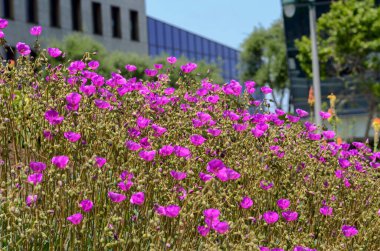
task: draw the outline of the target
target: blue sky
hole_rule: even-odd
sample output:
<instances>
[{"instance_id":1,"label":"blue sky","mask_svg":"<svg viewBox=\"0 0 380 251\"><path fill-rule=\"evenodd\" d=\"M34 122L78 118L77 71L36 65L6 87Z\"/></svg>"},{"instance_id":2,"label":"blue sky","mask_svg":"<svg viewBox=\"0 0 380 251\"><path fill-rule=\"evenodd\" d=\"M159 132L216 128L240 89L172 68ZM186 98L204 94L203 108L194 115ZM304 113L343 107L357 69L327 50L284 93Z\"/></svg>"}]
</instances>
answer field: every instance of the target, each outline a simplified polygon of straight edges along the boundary
<instances>
[{"instance_id":1,"label":"blue sky","mask_svg":"<svg viewBox=\"0 0 380 251\"><path fill-rule=\"evenodd\" d=\"M186 0L146 0L146 7L147 15L177 26L181 28L203 36L234 48L239 49L241 44L244 40L252 31L255 26L261 25L267 27L275 20L281 17L281 9L280 0Z\"/></svg>"}]
</instances>

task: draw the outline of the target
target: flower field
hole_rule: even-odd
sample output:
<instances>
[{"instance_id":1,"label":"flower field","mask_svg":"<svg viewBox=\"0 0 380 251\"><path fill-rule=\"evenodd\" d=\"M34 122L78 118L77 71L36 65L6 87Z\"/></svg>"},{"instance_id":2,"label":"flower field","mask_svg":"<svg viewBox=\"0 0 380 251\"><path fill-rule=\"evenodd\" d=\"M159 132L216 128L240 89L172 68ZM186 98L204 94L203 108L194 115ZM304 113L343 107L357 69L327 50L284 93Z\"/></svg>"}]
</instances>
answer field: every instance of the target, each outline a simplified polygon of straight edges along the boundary
<instances>
[{"instance_id":1,"label":"flower field","mask_svg":"<svg viewBox=\"0 0 380 251\"><path fill-rule=\"evenodd\" d=\"M293 115L277 109L275 113L268 113L269 100L253 100L253 92L272 93L269 87L258 87L252 80L242 84L233 80L220 86L209 79L199 79L195 62L177 66L175 57L168 57L166 64L157 64L145 70L145 79L135 79L135 65L126 65L127 76L116 72L104 77L96 72L101 62L91 60L91 53L85 53L82 61L70 61L59 48L38 49L36 58L31 57L31 45L19 42L16 48L20 56L15 63L2 63L0 70L0 250L258 250L265 251L292 250L296 251L319 250L380 250L380 152L375 153L364 143L336 144L334 131L324 130L307 121L308 112L298 109ZM49 59L64 57L63 64L50 64ZM40 36L42 31L39 27L32 27L31 36ZM180 74L179 80L173 85L170 80L173 73ZM331 114L322 111L321 116L326 121ZM1 43L5 46L5 33L1 31ZM2 29L8 25L3 18L0 23Z\"/></svg>"}]
</instances>

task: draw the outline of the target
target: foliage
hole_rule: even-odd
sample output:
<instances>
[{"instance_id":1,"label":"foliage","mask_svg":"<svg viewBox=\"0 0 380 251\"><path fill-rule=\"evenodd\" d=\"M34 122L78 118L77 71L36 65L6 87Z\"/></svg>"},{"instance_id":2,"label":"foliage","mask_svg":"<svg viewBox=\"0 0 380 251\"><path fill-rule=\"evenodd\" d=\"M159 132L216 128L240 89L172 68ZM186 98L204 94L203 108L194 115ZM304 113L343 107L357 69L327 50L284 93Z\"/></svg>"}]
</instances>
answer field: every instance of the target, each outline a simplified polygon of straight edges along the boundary
<instances>
[{"instance_id":1,"label":"foliage","mask_svg":"<svg viewBox=\"0 0 380 251\"><path fill-rule=\"evenodd\" d=\"M245 81L253 78L259 85L263 85L267 84L274 88L277 91L282 91L287 87L288 83L285 40L283 29L283 24L281 20L278 20L267 29L260 27L256 27L249 37L244 41L241 55L242 67L242 79ZM276 106L280 107L282 103L274 94ZM281 96L283 97L284 93L282 92Z\"/></svg>"},{"instance_id":2,"label":"foliage","mask_svg":"<svg viewBox=\"0 0 380 251\"><path fill-rule=\"evenodd\" d=\"M373 0L357 1L353 0L337 1L332 2L330 11L322 15L317 22L318 49L321 68L321 76L325 78L331 76L340 78L346 81L361 83L353 86L355 92L359 92L364 93L370 104L371 112L369 122L372 120L374 110L379 103L380 95L380 81L379 83L380 58L378 52L380 49L380 8L376 7ZM295 42L296 46L299 51L297 57L303 70L304 70L310 78L312 74L311 67L311 43L309 38L305 36ZM337 97L342 100L348 97ZM367 124L369 129L370 123Z\"/></svg>"},{"instance_id":3,"label":"foliage","mask_svg":"<svg viewBox=\"0 0 380 251\"><path fill-rule=\"evenodd\" d=\"M301 123L299 118L307 116L307 111L297 110L298 116L288 115L277 109L275 114L264 113L267 101L253 100L236 80L219 87L212 79L199 80L196 64L190 63L179 66L172 58L168 59L169 67L145 72L147 80L138 81L130 71L127 75L114 74L107 81L98 74L90 54L86 53L82 61L65 61L61 64L50 65L48 59L61 54L55 49L41 50L35 60L31 60L28 45L18 44L17 49L21 55L15 65L0 64L0 248L7 250L168 250L229 250L281 248L276 250L378 250L380 246L378 235L380 228L379 153L374 153L363 143L336 145L333 131L316 132L317 127L309 122ZM174 88L169 86L172 74L180 76ZM247 113L252 102L256 105L254 113ZM262 88L263 92L269 93L271 88ZM326 120L330 114L322 113Z\"/></svg>"}]
</instances>

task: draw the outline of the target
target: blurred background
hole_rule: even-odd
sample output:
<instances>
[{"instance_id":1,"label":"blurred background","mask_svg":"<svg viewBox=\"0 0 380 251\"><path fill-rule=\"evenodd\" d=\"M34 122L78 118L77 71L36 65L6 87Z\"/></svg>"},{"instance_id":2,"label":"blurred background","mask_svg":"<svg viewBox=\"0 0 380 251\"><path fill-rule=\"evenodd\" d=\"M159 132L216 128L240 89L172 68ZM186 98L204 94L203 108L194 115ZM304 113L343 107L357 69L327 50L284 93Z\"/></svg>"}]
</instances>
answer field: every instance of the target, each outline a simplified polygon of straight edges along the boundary
<instances>
[{"instance_id":1,"label":"blurred background","mask_svg":"<svg viewBox=\"0 0 380 251\"><path fill-rule=\"evenodd\" d=\"M241 81L254 80L259 86L268 85L275 89L272 96L273 106L292 113L297 107L310 112L310 120L320 123L315 115L319 110L337 113L338 136L348 141L361 140L373 137L373 120L379 117L380 89L380 0L234 0L195 0L189 1L167 0L0 0L0 8L1 17L9 20L9 26L5 29L7 45L1 52L5 60L13 60L19 56L13 52L16 43L20 41L33 45L35 38L29 35L29 28L38 25L43 27L43 34L39 39L43 46L55 46L66 52L66 56L73 59L80 59L85 51L97 51L96 56L103 66L104 73L112 71L125 71L124 65L128 63L143 67L149 67L169 55L196 62L209 72L215 82L225 83L232 79ZM329 111L331 98L332 92L336 97L334 111Z\"/></svg>"}]
</instances>

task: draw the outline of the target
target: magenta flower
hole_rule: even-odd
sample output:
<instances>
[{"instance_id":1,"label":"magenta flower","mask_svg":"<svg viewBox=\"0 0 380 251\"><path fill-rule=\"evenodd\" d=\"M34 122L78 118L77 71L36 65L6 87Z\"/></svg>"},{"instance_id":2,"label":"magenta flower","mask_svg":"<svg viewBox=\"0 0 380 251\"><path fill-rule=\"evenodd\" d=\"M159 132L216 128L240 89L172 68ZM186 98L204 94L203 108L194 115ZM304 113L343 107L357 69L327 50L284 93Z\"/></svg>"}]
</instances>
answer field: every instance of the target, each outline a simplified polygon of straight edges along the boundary
<instances>
[{"instance_id":1,"label":"magenta flower","mask_svg":"<svg viewBox=\"0 0 380 251\"><path fill-rule=\"evenodd\" d=\"M265 94L267 94L272 93L272 89L270 87L264 86L260 88L262 93Z\"/></svg>"},{"instance_id":2,"label":"magenta flower","mask_svg":"<svg viewBox=\"0 0 380 251\"><path fill-rule=\"evenodd\" d=\"M216 175L217 178L224 182L231 180L235 180L239 178L240 178L240 174L234 170L229 168L223 168L217 172Z\"/></svg>"},{"instance_id":3,"label":"magenta flower","mask_svg":"<svg viewBox=\"0 0 380 251\"><path fill-rule=\"evenodd\" d=\"M175 146L174 148L174 152L177 157L182 157L186 158L191 156L191 153L189 149L185 147L179 146Z\"/></svg>"},{"instance_id":4,"label":"magenta flower","mask_svg":"<svg viewBox=\"0 0 380 251\"><path fill-rule=\"evenodd\" d=\"M146 161L150 162L151 161L155 158L156 152L157 151L154 150L150 151L143 151L139 152L139 154L140 158L141 158Z\"/></svg>"},{"instance_id":5,"label":"magenta flower","mask_svg":"<svg viewBox=\"0 0 380 251\"><path fill-rule=\"evenodd\" d=\"M345 237L350 237L354 236L358 234L358 230L353 226L347 225L343 225L342 228L342 233L343 233Z\"/></svg>"},{"instance_id":6,"label":"magenta flower","mask_svg":"<svg viewBox=\"0 0 380 251\"><path fill-rule=\"evenodd\" d=\"M151 128L152 126L152 128L155 132L156 133L152 136L158 137L162 136L166 131L167 133L167 129L158 125L154 124L152 124Z\"/></svg>"},{"instance_id":7,"label":"magenta flower","mask_svg":"<svg viewBox=\"0 0 380 251\"><path fill-rule=\"evenodd\" d=\"M331 116L332 115L328 112L324 112L322 111L318 114L320 114L321 118L325 120L330 118Z\"/></svg>"},{"instance_id":8,"label":"magenta flower","mask_svg":"<svg viewBox=\"0 0 380 251\"><path fill-rule=\"evenodd\" d=\"M130 140L128 140L125 144L128 149L132 151L137 151L141 149L141 145L140 144Z\"/></svg>"},{"instance_id":9,"label":"magenta flower","mask_svg":"<svg viewBox=\"0 0 380 251\"><path fill-rule=\"evenodd\" d=\"M161 64L154 64L154 68L156 69L160 69L164 66Z\"/></svg>"},{"instance_id":10,"label":"magenta flower","mask_svg":"<svg viewBox=\"0 0 380 251\"><path fill-rule=\"evenodd\" d=\"M199 146L203 144L206 140L203 136L196 134L195 134L191 136L190 139L191 143L196 146Z\"/></svg>"},{"instance_id":11,"label":"magenta flower","mask_svg":"<svg viewBox=\"0 0 380 251\"><path fill-rule=\"evenodd\" d=\"M97 156L95 158L95 165L100 168L104 166L106 163L108 161L104 158Z\"/></svg>"},{"instance_id":12,"label":"magenta flower","mask_svg":"<svg viewBox=\"0 0 380 251\"><path fill-rule=\"evenodd\" d=\"M300 246L295 246L293 250L294 251L318 251L315 249L310 248L306 247Z\"/></svg>"},{"instance_id":13,"label":"magenta flower","mask_svg":"<svg viewBox=\"0 0 380 251\"><path fill-rule=\"evenodd\" d=\"M78 141L81 137L80 133L77 133L69 131L70 132L64 132L64 137L71 142L73 142L73 143Z\"/></svg>"},{"instance_id":14,"label":"magenta flower","mask_svg":"<svg viewBox=\"0 0 380 251\"><path fill-rule=\"evenodd\" d=\"M174 149L175 148L170 145L165 145L160 149L159 150L159 154L162 156L168 156L172 154L174 150Z\"/></svg>"},{"instance_id":15,"label":"magenta flower","mask_svg":"<svg viewBox=\"0 0 380 251\"><path fill-rule=\"evenodd\" d=\"M155 77L153 76L157 75L158 71L155 69L145 69L145 74L150 77Z\"/></svg>"},{"instance_id":16,"label":"magenta flower","mask_svg":"<svg viewBox=\"0 0 380 251\"><path fill-rule=\"evenodd\" d=\"M144 128L148 127L151 121L150 119L145 118L141 116L139 116L136 121L137 126L140 128Z\"/></svg>"},{"instance_id":17,"label":"magenta flower","mask_svg":"<svg viewBox=\"0 0 380 251\"><path fill-rule=\"evenodd\" d=\"M122 194L117 193L110 191L109 193L108 191L108 196L113 202L118 203L119 203L125 200L126 198L126 196Z\"/></svg>"},{"instance_id":18,"label":"magenta flower","mask_svg":"<svg viewBox=\"0 0 380 251\"><path fill-rule=\"evenodd\" d=\"M270 211L268 211L264 213L263 216L264 221L268 224L272 224L278 221L279 217L279 216L277 212Z\"/></svg>"},{"instance_id":19,"label":"magenta flower","mask_svg":"<svg viewBox=\"0 0 380 251\"><path fill-rule=\"evenodd\" d=\"M36 185L42 182L43 176L43 174L41 173L36 173L29 175L27 178L27 180L28 182L34 184L32 185Z\"/></svg>"},{"instance_id":20,"label":"magenta flower","mask_svg":"<svg viewBox=\"0 0 380 251\"><path fill-rule=\"evenodd\" d=\"M320 211L321 214L327 216L331 216L333 213L333 209L332 207L324 206L322 207L321 207L319 211Z\"/></svg>"},{"instance_id":21,"label":"magenta flower","mask_svg":"<svg viewBox=\"0 0 380 251\"><path fill-rule=\"evenodd\" d=\"M132 195L130 199L130 203L137 205L142 205L144 202L145 196L144 192L137 192Z\"/></svg>"},{"instance_id":22,"label":"magenta flower","mask_svg":"<svg viewBox=\"0 0 380 251\"><path fill-rule=\"evenodd\" d=\"M71 222L72 224L76 225L80 224L83 218L83 215L81 213L77 213L72 215L68 217L67 216L67 220Z\"/></svg>"},{"instance_id":23,"label":"magenta flower","mask_svg":"<svg viewBox=\"0 0 380 251\"><path fill-rule=\"evenodd\" d=\"M33 26L29 31L32 36L40 36L42 32L42 27L40 26Z\"/></svg>"},{"instance_id":24,"label":"magenta flower","mask_svg":"<svg viewBox=\"0 0 380 251\"><path fill-rule=\"evenodd\" d=\"M127 64L126 66L125 64L125 69L129 72L133 72L137 70L137 67L134 65Z\"/></svg>"},{"instance_id":25,"label":"magenta flower","mask_svg":"<svg viewBox=\"0 0 380 251\"><path fill-rule=\"evenodd\" d=\"M288 222L297 220L298 216L298 213L293 211L286 211L282 212L282 215L285 220L288 221Z\"/></svg>"},{"instance_id":26,"label":"magenta flower","mask_svg":"<svg viewBox=\"0 0 380 251\"><path fill-rule=\"evenodd\" d=\"M7 27L8 25L8 21L6 19L0 18L0 29L3 29Z\"/></svg>"},{"instance_id":27,"label":"magenta flower","mask_svg":"<svg viewBox=\"0 0 380 251\"><path fill-rule=\"evenodd\" d=\"M52 164L61 169L67 168L66 167L69 161L69 157L64 155L60 156L56 156L51 159Z\"/></svg>"},{"instance_id":28,"label":"magenta flower","mask_svg":"<svg viewBox=\"0 0 380 251\"><path fill-rule=\"evenodd\" d=\"M19 42L16 44L16 48L19 53L23 56L26 56L30 54L31 52L30 48L27 44L20 42Z\"/></svg>"},{"instance_id":29,"label":"magenta flower","mask_svg":"<svg viewBox=\"0 0 380 251\"><path fill-rule=\"evenodd\" d=\"M239 96L241 92L242 88L242 87L239 82L235 81L236 80L231 80L229 84L223 86L222 90L226 95L230 95Z\"/></svg>"},{"instance_id":30,"label":"magenta flower","mask_svg":"<svg viewBox=\"0 0 380 251\"><path fill-rule=\"evenodd\" d=\"M28 207L29 207L36 202L37 202L37 200L38 196L36 195L28 195L26 199L26 203Z\"/></svg>"},{"instance_id":31,"label":"magenta flower","mask_svg":"<svg viewBox=\"0 0 380 251\"><path fill-rule=\"evenodd\" d=\"M181 67L182 72L186 73L186 74L191 72L195 70L197 68L197 64L190 62L186 64L181 66L180 69Z\"/></svg>"},{"instance_id":32,"label":"magenta flower","mask_svg":"<svg viewBox=\"0 0 380 251\"><path fill-rule=\"evenodd\" d=\"M297 123L300 119L300 117L289 115L291 114L287 114L286 117L291 123Z\"/></svg>"},{"instance_id":33,"label":"magenta flower","mask_svg":"<svg viewBox=\"0 0 380 251\"><path fill-rule=\"evenodd\" d=\"M309 113L301 109L296 109L296 114L297 112L298 116L302 118L303 117L305 117L309 115Z\"/></svg>"},{"instance_id":34,"label":"magenta flower","mask_svg":"<svg viewBox=\"0 0 380 251\"><path fill-rule=\"evenodd\" d=\"M214 177L212 176L211 175L200 172L199 175L200 179L204 182L206 182L212 179Z\"/></svg>"},{"instance_id":35,"label":"magenta flower","mask_svg":"<svg viewBox=\"0 0 380 251\"><path fill-rule=\"evenodd\" d=\"M48 140L52 140L53 138L53 136L51 132L47 130L44 130L43 133L44 138L46 138Z\"/></svg>"},{"instance_id":36,"label":"magenta flower","mask_svg":"<svg viewBox=\"0 0 380 251\"><path fill-rule=\"evenodd\" d=\"M100 65L98 61L94 60L92 60L88 63L88 67L93 70L96 70L99 66Z\"/></svg>"},{"instance_id":37,"label":"magenta flower","mask_svg":"<svg viewBox=\"0 0 380 251\"><path fill-rule=\"evenodd\" d=\"M335 132L333 131L323 131L322 133L323 137L327 140L332 139L334 139L335 135Z\"/></svg>"},{"instance_id":38,"label":"magenta flower","mask_svg":"<svg viewBox=\"0 0 380 251\"><path fill-rule=\"evenodd\" d=\"M62 53L62 51L60 49L56 48L48 48L47 51L50 56L54 58L59 57Z\"/></svg>"},{"instance_id":39,"label":"magenta flower","mask_svg":"<svg viewBox=\"0 0 380 251\"><path fill-rule=\"evenodd\" d=\"M174 179L178 180L182 180L186 178L187 176L186 172L179 172L173 170L169 172L171 173L170 174Z\"/></svg>"},{"instance_id":40,"label":"magenta flower","mask_svg":"<svg viewBox=\"0 0 380 251\"><path fill-rule=\"evenodd\" d=\"M132 187L133 183L133 182L129 180L127 181L122 181L118 183L119 190L120 188L123 191L127 191Z\"/></svg>"},{"instance_id":41,"label":"magenta flower","mask_svg":"<svg viewBox=\"0 0 380 251\"><path fill-rule=\"evenodd\" d=\"M243 197L242 201L240 202L240 206L245 209L250 209L248 208L252 207L253 203L253 200L250 198L246 196L247 197Z\"/></svg>"},{"instance_id":42,"label":"magenta flower","mask_svg":"<svg viewBox=\"0 0 380 251\"><path fill-rule=\"evenodd\" d=\"M52 109L45 112L45 118L49 123L51 125L56 125L61 124L65 117L59 116L59 114L56 110Z\"/></svg>"},{"instance_id":43,"label":"magenta flower","mask_svg":"<svg viewBox=\"0 0 380 251\"><path fill-rule=\"evenodd\" d=\"M46 169L46 164L42 162L30 162L29 166L30 166L31 169L35 172L39 173Z\"/></svg>"},{"instance_id":44,"label":"magenta flower","mask_svg":"<svg viewBox=\"0 0 380 251\"><path fill-rule=\"evenodd\" d=\"M172 65L173 64L175 64L177 60L176 57L172 56L168 57L167 58L167 62Z\"/></svg>"},{"instance_id":45,"label":"magenta flower","mask_svg":"<svg viewBox=\"0 0 380 251\"><path fill-rule=\"evenodd\" d=\"M247 81L243 84L245 84L246 90L248 94L253 94L255 92L255 88L254 88L256 84L254 81Z\"/></svg>"},{"instance_id":46,"label":"magenta flower","mask_svg":"<svg viewBox=\"0 0 380 251\"><path fill-rule=\"evenodd\" d=\"M197 229L198 233L202 236L207 236L210 231L210 228L202 226L198 226Z\"/></svg>"},{"instance_id":47,"label":"magenta flower","mask_svg":"<svg viewBox=\"0 0 380 251\"><path fill-rule=\"evenodd\" d=\"M81 101L82 96L78 93L75 92L68 94L66 97L67 106L65 107L69 110L74 111L78 110L80 101Z\"/></svg>"},{"instance_id":48,"label":"magenta flower","mask_svg":"<svg viewBox=\"0 0 380 251\"><path fill-rule=\"evenodd\" d=\"M211 209L207 209L203 211L203 216L204 214L205 218L216 219L220 216L220 212L219 210L214 208L209 208Z\"/></svg>"},{"instance_id":49,"label":"magenta flower","mask_svg":"<svg viewBox=\"0 0 380 251\"><path fill-rule=\"evenodd\" d=\"M271 189L274 185L272 182L264 181L266 180L261 180L260 183L260 187L265 190L267 190Z\"/></svg>"},{"instance_id":50,"label":"magenta flower","mask_svg":"<svg viewBox=\"0 0 380 251\"><path fill-rule=\"evenodd\" d=\"M111 110L113 108L110 104L110 103L107 102L99 99L95 99L97 100L94 100L95 105L99 108L102 109L107 109Z\"/></svg>"},{"instance_id":51,"label":"magenta flower","mask_svg":"<svg viewBox=\"0 0 380 251\"><path fill-rule=\"evenodd\" d=\"M172 95L175 91L176 89L173 87L168 87L170 88L166 88L164 91L165 95L170 96L168 95Z\"/></svg>"},{"instance_id":52,"label":"magenta flower","mask_svg":"<svg viewBox=\"0 0 380 251\"><path fill-rule=\"evenodd\" d=\"M225 166L222 160L216 159L211 159L213 160L209 161L206 167L206 169L208 172L216 174L218 172L224 168L225 168Z\"/></svg>"},{"instance_id":53,"label":"magenta flower","mask_svg":"<svg viewBox=\"0 0 380 251\"><path fill-rule=\"evenodd\" d=\"M5 34L1 29L0 31L0 39L1 39L5 38Z\"/></svg>"},{"instance_id":54,"label":"magenta flower","mask_svg":"<svg viewBox=\"0 0 380 251\"><path fill-rule=\"evenodd\" d=\"M265 132L261 130L256 128L252 128L251 131L252 135L257 138L260 138L264 133Z\"/></svg>"},{"instance_id":55,"label":"magenta flower","mask_svg":"<svg viewBox=\"0 0 380 251\"><path fill-rule=\"evenodd\" d=\"M93 208L93 202L90 200L82 200L79 205L80 205L80 206L84 212L88 212L92 210L91 209Z\"/></svg>"},{"instance_id":56,"label":"magenta flower","mask_svg":"<svg viewBox=\"0 0 380 251\"><path fill-rule=\"evenodd\" d=\"M347 167L351 166L351 162L348 160L343 158L339 158L338 160L339 164L341 167L342 168L349 168Z\"/></svg>"},{"instance_id":57,"label":"magenta flower","mask_svg":"<svg viewBox=\"0 0 380 251\"><path fill-rule=\"evenodd\" d=\"M222 130L218 129L209 128L208 130L207 128L207 132L211 135L215 137L219 136L222 132Z\"/></svg>"},{"instance_id":58,"label":"magenta flower","mask_svg":"<svg viewBox=\"0 0 380 251\"><path fill-rule=\"evenodd\" d=\"M289 208L290 204L290 201L287 199L279 199L277 202L278 207L282 210L284 210L288 208Z\"/></svg>"},{"instance_id":59,"label":"magenta flower","mask_svg":"<svg viewBox=\"0 0 380 251\"><path fill-rule=\"evenodd\" d=\"M229 229L229 224L226 222L220 222L218 223L213 226L213 229L219 233L219 234L223 234L227 232Z\"/></svg>"},{"instance_id":60,"label":"magenta flower","mask_svg":"<svg viewBox=\"0 0 380 251\"><path fill-rule=\"evenodd\" d=\"M163 206L157 206L155 210L160 215L166 216L172 218L174 218L178 216L181 209L182 208L177 205L169 205L165 207Z\"/></svg>"}]
</instances>

